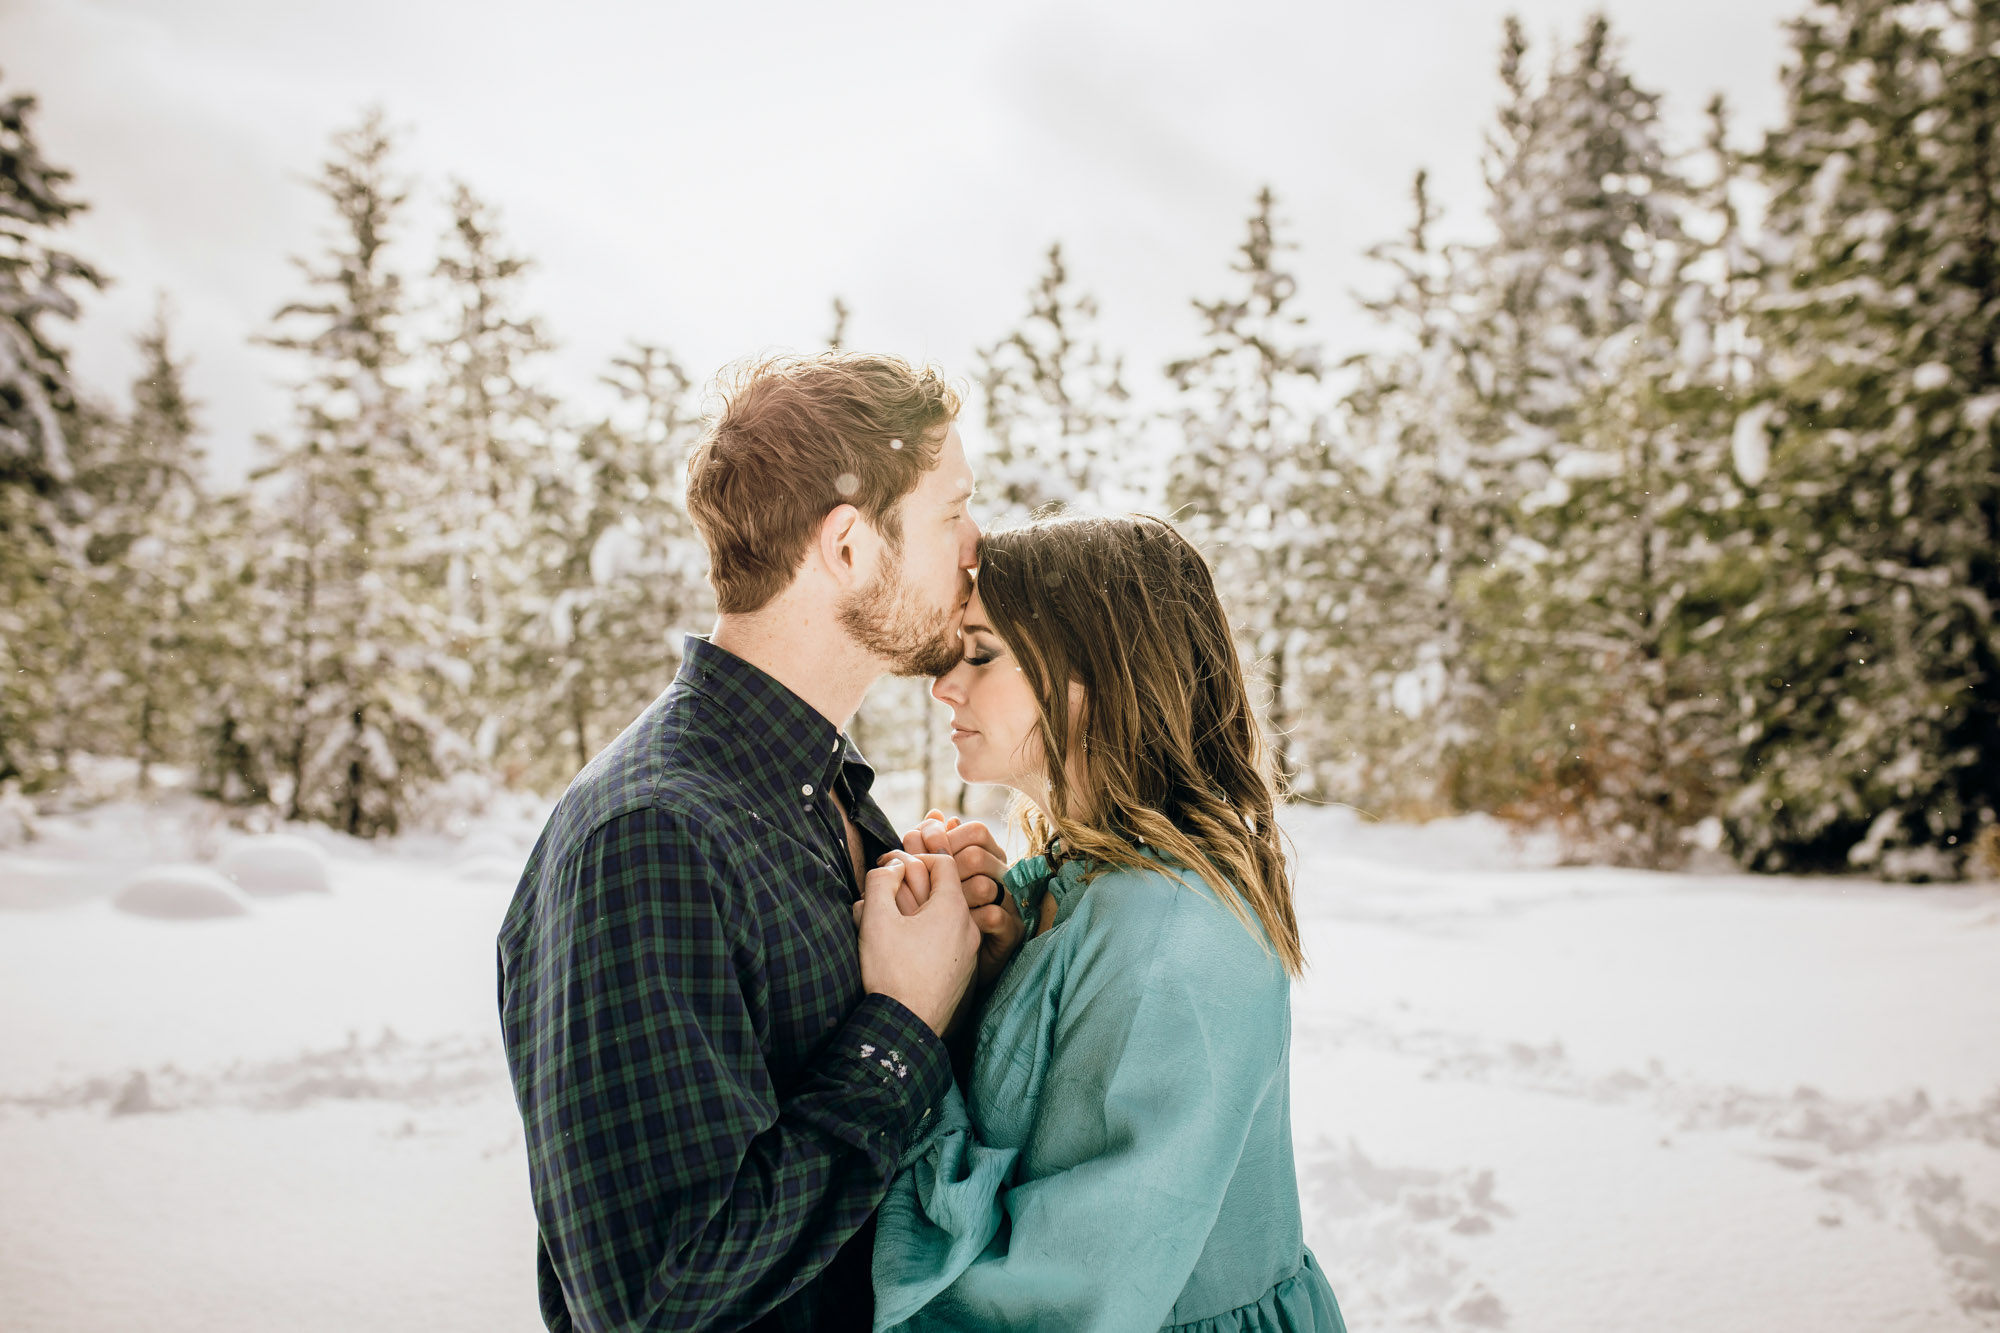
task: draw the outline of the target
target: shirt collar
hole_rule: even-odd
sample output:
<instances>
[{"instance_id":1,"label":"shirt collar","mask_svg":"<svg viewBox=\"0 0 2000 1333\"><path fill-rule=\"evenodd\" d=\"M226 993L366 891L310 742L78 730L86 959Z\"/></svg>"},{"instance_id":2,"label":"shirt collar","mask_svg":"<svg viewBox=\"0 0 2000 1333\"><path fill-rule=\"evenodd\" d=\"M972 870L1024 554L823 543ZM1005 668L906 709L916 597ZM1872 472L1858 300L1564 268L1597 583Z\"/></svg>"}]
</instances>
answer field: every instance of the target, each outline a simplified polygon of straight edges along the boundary
<instances>
[{"instance_id":1,"label":"shirt collar","mask_svg":"<svg viewBox=\"0 0 2000 1333\"><path fill-rule=\"evenodd\" d=\"M828 788L845 760L861 761L859 753L831 721L766 672L713 643L705 635L686 635L680 675L737 721L754 744L766 754L794 795L810 797Z\"/></svg>"}]
</instances>

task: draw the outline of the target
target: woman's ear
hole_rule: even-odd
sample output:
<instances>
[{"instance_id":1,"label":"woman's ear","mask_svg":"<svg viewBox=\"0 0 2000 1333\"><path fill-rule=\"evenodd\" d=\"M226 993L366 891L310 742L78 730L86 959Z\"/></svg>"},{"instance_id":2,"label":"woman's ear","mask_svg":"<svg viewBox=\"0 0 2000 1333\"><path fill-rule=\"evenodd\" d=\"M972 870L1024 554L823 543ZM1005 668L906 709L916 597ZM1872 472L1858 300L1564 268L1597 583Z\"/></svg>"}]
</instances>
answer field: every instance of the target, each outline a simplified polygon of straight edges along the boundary
<instances>
[{"instance_id":1,"label":"woman's ear","mask_svg":"<svg viewBox=\"0 0 2000 1333\"><path fill-rule=\"evenodd\" d=\"M1087 756L1089 748L1089 715L1086 692L1080 683L1072 679L1068 682L1067 693L1069 709L1069 734L1077 740L1076 749Z\"/></svg>"}]
</instances>

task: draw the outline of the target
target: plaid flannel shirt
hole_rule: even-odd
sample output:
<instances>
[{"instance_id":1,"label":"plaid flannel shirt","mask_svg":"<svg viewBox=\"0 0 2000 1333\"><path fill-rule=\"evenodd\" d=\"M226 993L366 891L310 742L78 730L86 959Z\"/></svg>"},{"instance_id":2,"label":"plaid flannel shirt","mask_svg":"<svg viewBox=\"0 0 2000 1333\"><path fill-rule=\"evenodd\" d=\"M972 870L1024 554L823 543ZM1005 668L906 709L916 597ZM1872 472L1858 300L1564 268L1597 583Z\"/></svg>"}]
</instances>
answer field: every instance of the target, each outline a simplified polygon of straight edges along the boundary
<instances>
[{"instance_id":1,"label":"plaid flannel shirt","mask_svg":"<svg viewBox=\"0 0 2000 1333\"><path fill-rule=\"evenodd\" d=\"M538 1234L538 1279L543 1318L552 1331L869 1327L872 1219L904 1146L950 1084L948 1056L936 1034L894 999L863 993L851 908L856 889L834 789L842 788L870 864L896 837L868 790L874 773L833 724L760 670L694 636L673 686L580 774L555 808L532 854L499 934L499 1003L508 1061L524 1129Z\"/></svg>"}]
</instances>

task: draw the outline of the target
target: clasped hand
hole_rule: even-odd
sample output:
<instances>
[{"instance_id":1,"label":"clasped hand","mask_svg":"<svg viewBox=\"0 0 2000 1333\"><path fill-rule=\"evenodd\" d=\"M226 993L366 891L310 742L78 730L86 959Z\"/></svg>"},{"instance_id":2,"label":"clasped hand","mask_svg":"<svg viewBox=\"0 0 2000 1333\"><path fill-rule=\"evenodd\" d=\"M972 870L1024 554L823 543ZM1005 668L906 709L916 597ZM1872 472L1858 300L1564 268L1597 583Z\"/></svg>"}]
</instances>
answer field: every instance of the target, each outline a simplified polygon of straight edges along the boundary
<instances>
[{"instance_id":1,"label":"clasped hand","mask_svg":"<svg viewBox=\"0 0 2000 1333\"><path fill-rule=\"evenodd\" d=\"M862 930L864 963L882 951L869 945L890 942L870 939L871 933L900 934L889 922L890 931L870 932L867 904L892 898L904 918L933 915L925 910L938 890L956 891L979 937L973 976L981 993L993 985L1022 941L1024 930L1016 906L1001 882L1008 864L995 836L984 823L961 821L933 809L919 827L906 834L903 849L886 854L867 876L863 900L855 904L855 924ZM962 991L950 1007L955 1016L966 996Z\"/></svg>"}]
</instances>

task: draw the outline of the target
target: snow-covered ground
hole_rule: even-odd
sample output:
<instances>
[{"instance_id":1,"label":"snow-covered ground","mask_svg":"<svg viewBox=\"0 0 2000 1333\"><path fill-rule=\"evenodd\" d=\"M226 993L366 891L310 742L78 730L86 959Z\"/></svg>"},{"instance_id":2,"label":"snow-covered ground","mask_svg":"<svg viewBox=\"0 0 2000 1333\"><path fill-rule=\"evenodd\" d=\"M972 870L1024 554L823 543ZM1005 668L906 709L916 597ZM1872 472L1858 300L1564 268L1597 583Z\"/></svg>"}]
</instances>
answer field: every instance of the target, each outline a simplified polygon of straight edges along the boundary
<instances>
[{"instance_id":1,"label":"snow-covered ground","mask_svg":"<svg viewBox=\"0 0 2000 1333\"><path fill-rule=\"evenodd\" d=\"M1560 869L1483 821L1367 828L1340 811L1306 811L1291 821L1301 852L1300 905L1313 967L1295 1007L1294 1118L1310 1238L1355 1328L1558 1331L2000 1329L2000 889ZM374 847L308 829L274 865L325 865L330 892L242 892L218 873L243 866L242 839L183 801L42 819L38 841L0 853L0 1321L9 1333L536 1330L525 1164L493 1021L493 935L536 823L527 810L456 837L413 837ZM204 893L228 900L225 916L180 911ZM149 873L157 888L126 905L115 895Z\"/></svg>"}]
</instances>

